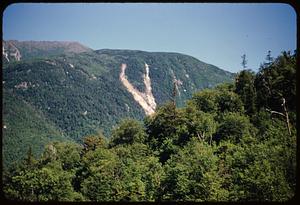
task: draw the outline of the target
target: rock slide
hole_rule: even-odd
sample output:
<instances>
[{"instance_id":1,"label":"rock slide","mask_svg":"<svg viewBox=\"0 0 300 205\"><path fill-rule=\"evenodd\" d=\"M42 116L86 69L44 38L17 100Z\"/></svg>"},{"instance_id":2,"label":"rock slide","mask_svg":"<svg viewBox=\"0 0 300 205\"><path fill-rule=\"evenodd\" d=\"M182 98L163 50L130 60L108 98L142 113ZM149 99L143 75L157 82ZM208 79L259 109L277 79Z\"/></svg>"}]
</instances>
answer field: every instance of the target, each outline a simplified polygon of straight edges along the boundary
<instances>
[{"instance_id":1,"label":"rock slide","mask_svg":"<svg viewBox=\"0 0 300 205\"><path fill-rule=\"evenodd\" d=\"M145 63L145 68L146 72L143 77L144 79L145 88L145 92L141 92L134 87L128 80L126 75L125 72L127 65L123 63L121 66L120 79L122 83L126 88L133 96L134 100L142 107L146 115L150 115L154 113L156 108L156 104L155 99L152 93L151 80L149 76L149 68L148 64Z\"/></svg>"}]
</instances>

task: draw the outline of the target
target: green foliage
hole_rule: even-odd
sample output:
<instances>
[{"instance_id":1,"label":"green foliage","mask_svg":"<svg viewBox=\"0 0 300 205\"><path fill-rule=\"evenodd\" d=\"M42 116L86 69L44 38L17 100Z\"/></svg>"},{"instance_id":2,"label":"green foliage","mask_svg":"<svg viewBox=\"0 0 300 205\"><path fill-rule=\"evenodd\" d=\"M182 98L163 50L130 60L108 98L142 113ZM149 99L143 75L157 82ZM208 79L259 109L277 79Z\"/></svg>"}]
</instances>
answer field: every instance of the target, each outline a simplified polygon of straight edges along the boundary
<instances>
[{"instance_id":1,"label":"green foliage","mask_svg":"<svg viewBox=\"0 0 300 205\"><path fill-rule=\"evenodd\" d=\"M184 83L179 88L179 94L176 99L177 106L183 106L186 99L190 98L195 91L224 82L231 81L233 77L231 73L222 70L214 66L202 62L190 56L174 53L158 53L124 50L103 50L93 51L76 43L42 42L19 42L12 42L20 51L22 56L21 61L11 62L6 62L3 68L4 114L4 122L9 121L8 128L4 133L5 137L5 154L4 160L6 164L18 160L25 155L30 142L36 142L32 148L34 155L40 154L45 143L55 138L70 139L82 144L82 136L97 135L97 130L102 129L105 136L110 136L112 128L118 124L121 119L128 118L142 120L146 114L119 80L120 66L123 62L127 64L126 74L130 82L141 92L145 89L142 76L145 72L145 63L149 64L152 89L157 104L160 105L170 99L173 87L173 80L174 76ZM12 105L14 110L18 109L29 113L25 118L21 118L22 114L7 114L10 109L12 99L7 95L12 95L15 101ZM29 122L39 122L45 125L45 129L34 130L33 126L26 126ZM22 146L16 145L23 142L27 142ZM23 129L17 129L16 124L23 123L17 126ZM17 151L13 152L13 147L17 147ZM16 129L10 130L13 125ZM21 120L26 118L26 123ZM18 105L24 103L28 105Z\"/></svg>"},{"instance_id":2,"label":"green foliage","mask_svg":"<svg viewBox=\"0 0 300 205\"><path fill-rule=\"evenodd\" d=\"M34 166L36 164L36 160L35 159L32 152L32 148L30 147L28 150L27 155L25 159L25 164L29 167Z\"/></svg>"},{"instance_id":3,"label":"green foliage","mask_svg":"<svg viewBox=\"0 0 300 205\"><path fill-rule=\"evenodd\" d=\"M182 108L178 108L172 103L167 103L159 107L154 114L145 118L143 124L135 120L125 119L119 125L115 127L108 143L101 132L83 138L83 146L72 142L51 142L46 145L44 151L40 157L36 156L29 145L24 152L28 154L22 158L21 163L4 170L3 175L3 190L6 198L19 201L98 201L203 201L207 202L224 201L234 202L239 201L286 201L292 199L296 191L296 169L297 165L296 148L297 137L295 107L287 101L291 121L290 125L291 135L288 131L284 117L275 117L268 111L264 109L270 105L262 103L259 94L261 87L257 87L257 92L250 92L249 88L253 88L253 73L243 70L237 77L238 81L234 84L226 84L220 85L213 89L200 91ZM11 109L5 112L6 119L10 119L8 114L20 113L28 119L27 113L44 120L46 128L51 122L33 110L26 112L14 105L20 105L26 108L32 106L10 90L10 97L6 97L5 106ZM264 66L269 71L263 75L267 80L278 69L278 73L290 66L291 56L286 54L279 60ZM276 100L283 91L274 85L273 92L266 98ZM251 103L247 100L253 93L255 98ZM281 69L273 65L284 62ZM262 76L260 72L255 76L255 80ZM280 74L276 77L285 79L285 75ZM144 62L140 59L136 59L138 65ZM279 109L275 103L272 109ZM107 55L104 51L100 51L101 55ZM252 109L254 104L260 109ZM26 125L33 125L26 122L22 122Z\"/></svg>"},{"instance_id":4,"label":"green foliage","mask_svg":"<svg viewBox=\"0 0 300 205\"><path fill-rule=\"evenodd\" d=\"M279 56L271 63L267 64L261 66L260 70L256 76L255 82L255 86L257 91L257 104L258 108L265 107L273 109L271 110L281 111L282 97L284 97L287 103L288 110L295 111L296 109L296 54L293 55L289 52L284 52Z\"/></svg>"},{"instance_id":5,"label":"green foliage","mask_svg":"<svg viewBox=\"0 0 300 205\"><path fill-rule=\"evenodd\" d=\"M14 176L9 176L6 180L11 182L4 187L4 192L6 197L10 199L16 200L27 201L68 201L83 200L82 194L74 192L71 182L72 175L68 172L63 170L61 166L60 162L53 161L44 166L40 168L24 169L16 172Z\"/></svg>"},{"instance_id":6,"label":"green foliage","mask_svg":"<svg viewBox=\"0 0 300 205\"><path fill-rule=\"evenodd\" d=\"M226 190L221 187L222 179L218 178L217 167L217 157L213 153L213 148L204 143L198 141L194 139L175 155L172 156L167 162L165 166L166 178L163 182L163 188L162 199L165 200L194 201L216 201L225 200L228 194Z\"/></svg>"},{"instance_id":7,"label":"green foliage","mask_svg":"<svg viewBox=\"0 0 300 205\"><path fill-rule=\"evenodd\" d=\"M141 201L152 201L156 200L159 193L161 179L164 175L162 166L159 162L158 158L154 156L152 151L146 145L142 144L131 144L133 145L119 146L114 148L114 150L117 154L121 163L121 171L120 176L123 185L119 195L121 197L120 200Z\"/></svg>"},{"instance_id":8,"label":"green foliage","mask_svg":"<svg viewBox=\"0 0 300 205\"><path fill-rule=\"evenodd\" d=\"M40 112L36 111L35 107L25 101L21 98L9 91L4 90L3 97L3 137L2 139L3 147L2 151L3 155L3 165L5 169L12 165L12 163L16 163L20 162L23 157L26 156L27 151L31 146L31 152L34 157L38 157L43 151L43 147L48 143L52 141L72 141L71 139L63 135L60 130L55 127L54 123L50 121Z\"/></svg>"},{"instance_id":9,"label":"green foliage","mask_svg":"<svg viewBox=\"0 0 300 205\"><path fill-rule=\"evenodd\" d=\"M105 201L114 200L114 194L112 194L115 189L117 190L119 186L117 179L117 172L119 165L116 154L113 153L108 150L101 148L99 148L92 152L88 152L83 158L83 162L84 166L88 168L88 175L83 181L81 185L81 190L82 194L91 200L96 201Z\"/></svg>"},{"instance_id":10,"label":"green foliage","mask_svg":"<svg viewBox=\"0 0 300 205\"><path fill-rule=\"evenodd\" d=\"M228 112L239 112L243 113L244 112L244 108L242 102L239 97L238 95L231 91L226 91L219 93L216 98L219 113Z\"/></svg>"},{"instance_id":11,"label":"green foliage","mask_svg":"<svg viewBox=\"0 0 300 205\"><path fill-rule=\"evenodd\" d=\"M263 141L254 143L243 144L242 146L238 145L234 146L238 149L227 156L224 164L228 165L228 171L235 167L235 171L232 175L232 184L234 184L231 197L239 200L253 200L284 201L290 199L295 192L295 188L296 158L296 135L290 137L287 132L283 122L277 120L273 122L265 129ZM226 160L230 158L230 162Z\"/></svg>"},{"instance_id":12,"label":"green foliage","mask_svg":"<svg viewBox=\"0 0 300 205\"><path fill-rule=\"evenodd\" d=\"M94 150L101 147L106 147L107 145L107 141L105 137L102 133L103 132L98 132L98 135L93 135L87 136L83 138L83 142L84 150L87 151Z\"/></svg>"},{"instance_id":13,"label":"green foliage","mask_svg":"<svg viewBox=\"0 0 300 205\"><path fill-rule=\"evenodd\" d=\"M89 199L95 201L141 201L148 200L152 201L156 199L158 194L158 190L160 185L160 178L163 174L163 170L157 158L152 155L151 152L147 146L143 144L135 144L125 144L116 146L109 150L108 149L100 148L86 154L83 159L84 165L88 167L89 172L88 177L83 180L82 185L82 193Z\"/></svg>"},{"instance_id":14,"label":"green foliage","mask_svg":"<svg viewBox=\"0 0 300 205\"><path fill-rule=\"evenodd\" d=\"M217 111L217 104L216 100L217 92L211 89L206 89L202 91L195 94L194 95L192 99L193 103L196 105L197 109L202 111L205 112L212 112L212 113Z\"/></svg>"},{"instance_id":15,"label":"green foliage","mask_svg":"<svg viewBox=\"0 0 300 205\"><path fill-rule=\"evenodd\" d=\"M230 90L230 86L229 88L228 85L226 85L222 87L221 86L214 88L216 89L204 90L200 92L196 93L195 93L190 103L194 104L198 110L200 110L204 112L208 112L213 113L217 112L221 113L226 112L243 112L244 110L242 102L237 94Z\"/></svg>"},{"instance_id":16,"label":"green foliage","mask_svg":"<svg viewBox=\"0 0 300 205\"><path fill-rule=\"evenodd\" d=\"M290 149L284 144L271 142L275 139L278 139L278 131L277 134L273 136L273 140L262 143L257 143L238 145L234 145L229 142L222 142L218 148L219 152L220 165L221 176L224 176L226 182L224 185L230 193L229 195L229 199L235 201L284 201L290 199L295 192L294 182L290 182L287 174L287 170L291 175L291 172L295 173L295 148ZM285 153L287 149L294 152L292 155Z\"/></svg>"},{"instance_id":17,"label":"green foliage","mask_svg":"<svg viewBox=\"0 0 300 205\"><path fill-rule=\"evenodd\" d=\"M235 143L239 143L244 136L247 136L255 134L255 127L250 123L249 119L245 116L241 115L237 113L226 113L222 118L221 122L214 137L215 141L226 140L230 140Z\"/></svg>"},{"instance_id":18,"label":"green foliage","mask_svg":"<svg viewBox=\"0 0 300 205\"><path fill-rule=\"evenodd\" d=\"M154 115L150 116L145 119L145 123L146 131L148 135L146 142L150 144L151 148L159 152L161 162L165 162L170 156L172 154L177 152L178 146L184 145L189 139L189 133L187 125L187 120L184 116L183 112L175 108L174 104L170 102L157 109L156 113Z\"/></svg>"},{"instance_id":19,"label":"green foliage","mask_svg":"<svg viewBox=\"0 0 300 205\"><path fill-rule=\"evenodd\" d=\"M237 75L235 85L236 85L236 89L235 92L240 96L245 108L246 113L250 115L254 114L256 111L256 107L255 103L256 99L256 95L254 83L255 78L255 74L253 71L249 70L243 70Z\"/></svg>"},{"instance_id":20,"label":"green foliage","mask_svg":"<svg viewBox=\"0 0 300 205\"><path fill-rule=\"evenodd\" d=\"M146 134L145 133L143 129L143 127L138 121L131 119L126 119L122 121L119 126L112 131L111 144L111 146L114 146L120 144L127 144L140 143L144 143Z\"/></svg>"},{"instance_id":21,"label":"green foliage","mask_svg":"<svg viewBox=\"0 0 300 205\"><path fill-rule=\"evenodd\" d=\"M185 114L187 119L186 123L189 131L189 134L193 136L198 137L200 140L209 142L210 145L212 142L212 136L216 131L218 123L216 122L214 118L214 114L208 113L203 112L198 110L192 105L188 105L185 110Z\"/></svg>"},{"instance_id":22,"label":"green foliage","mask_svg":"<svg viewBox=\"0 0 300 205\"><path fill-rule=\"evenodd\" d=\"M78 165L79 160L80 162L80 152L82 149L83 148L79 145L74 143L55 143L53 146L55 147L57 158L60 160L63 170L74 170Z\"/></svg>"}]
</instances>

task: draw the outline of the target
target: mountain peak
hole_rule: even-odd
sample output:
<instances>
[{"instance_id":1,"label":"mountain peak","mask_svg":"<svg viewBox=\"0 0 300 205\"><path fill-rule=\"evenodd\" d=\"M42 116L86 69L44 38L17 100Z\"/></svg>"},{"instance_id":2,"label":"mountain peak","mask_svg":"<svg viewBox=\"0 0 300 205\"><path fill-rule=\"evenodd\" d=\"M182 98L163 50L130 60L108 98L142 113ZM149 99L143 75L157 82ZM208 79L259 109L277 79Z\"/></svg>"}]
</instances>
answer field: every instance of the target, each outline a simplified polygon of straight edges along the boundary
<instances>
[{"instance_id":1,"label":"mountain peak","mask_svg":"<svg viewBox=\"0 0 300 205\"><path fill-rule=\"evenodd\" d=\"M3 41L3 56L6 61L18 61L22 58L23 59L29 59L39 57L43 57L47 56L64 54L69 53L80 53L85 52L92 51L92 49L79 43L75 41L26 41L12 40Z\"/></svg>"}]
</instances>

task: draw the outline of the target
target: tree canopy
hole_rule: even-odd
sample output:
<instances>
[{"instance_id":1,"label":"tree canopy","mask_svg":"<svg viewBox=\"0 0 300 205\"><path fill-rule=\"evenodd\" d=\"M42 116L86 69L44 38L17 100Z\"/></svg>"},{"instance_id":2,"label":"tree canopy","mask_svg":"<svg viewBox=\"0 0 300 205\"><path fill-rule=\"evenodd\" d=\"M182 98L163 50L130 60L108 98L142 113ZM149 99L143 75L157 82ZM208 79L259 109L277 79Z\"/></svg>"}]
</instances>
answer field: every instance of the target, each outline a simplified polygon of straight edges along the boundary
<instances>
[{"instance_id":1,"label":"tree canopy","mask_svg":"<svg viewBox=\"0 0 300 205\"><path fill-rule=\"evenodd\" d=\"M3 191L7 199L21 201L209 201L283 201L292 200L296 190L296 105L295 101L296 89L295 74L296 70L295 55L285 52L273 61L269 58L268 64L264 64L256 74L249 70L244 70L237 74L235 83L229 84L223 84L211 89L206 89L198 92L181 108L176 108L175 104L170 102L160 106L152 116L148 116L141 122L131 119L125 119L116 126L108 141L100 131L97 135L89 135L84 138L82 144L66 142L49 142L40 158L33 155L30 146L23 162L4 171L3 178ZM284 98L286 104L281 103Z\"/></svg>"}]
</instances>

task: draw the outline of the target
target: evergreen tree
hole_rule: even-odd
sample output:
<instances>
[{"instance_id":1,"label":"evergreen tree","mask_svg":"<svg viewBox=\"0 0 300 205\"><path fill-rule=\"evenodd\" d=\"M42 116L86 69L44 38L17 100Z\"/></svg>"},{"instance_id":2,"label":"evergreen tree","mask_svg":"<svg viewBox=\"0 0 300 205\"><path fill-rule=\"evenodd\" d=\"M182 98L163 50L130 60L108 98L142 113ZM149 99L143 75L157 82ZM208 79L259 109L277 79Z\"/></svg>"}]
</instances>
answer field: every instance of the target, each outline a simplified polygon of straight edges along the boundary
<instances>
[{"instance_id":1,"label":"evergreen tree","mask_svg":"<svg viewBox=\"0 0 300 205\"><path fill-rule=\"evenodd\" d=\"M272 63L273 59L272 55L271 57L271 52L269 49L267 56L266 57L267 63L265 64L270 65Z\"/></svg>"},{"instance_id":2,"label":"evergreen tree","mask_svg":"<svg viewBox=\"0 0 300 205\"><path fill-rule=\"evenodd\" d=\"M240 57L242 58L242 63L241 64L243 67L243 69L246 69L247 65L246 54L244 54Z\"/></svg>"},{"instance_id":3,"label":"evergreen tree","mask_svg":"<svg viewBox=\"0 0 300 205\"><path fill-rule=\"evenodd\" d=\"M253 115L256 111L256 104L255 106L256 98L256 93L254 83L255 78L255 74L253 71L249 70L244 70L240 72L239 72L236 78L235 85L236 88L235 91L240 97L242 101L245 108L246 114Z\"/></svg>"}]
</instances>

